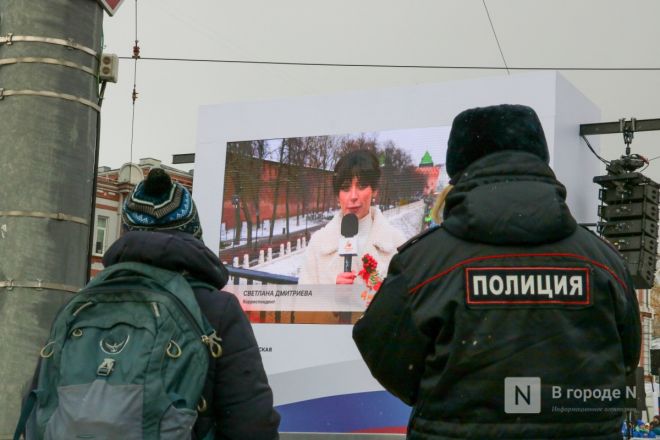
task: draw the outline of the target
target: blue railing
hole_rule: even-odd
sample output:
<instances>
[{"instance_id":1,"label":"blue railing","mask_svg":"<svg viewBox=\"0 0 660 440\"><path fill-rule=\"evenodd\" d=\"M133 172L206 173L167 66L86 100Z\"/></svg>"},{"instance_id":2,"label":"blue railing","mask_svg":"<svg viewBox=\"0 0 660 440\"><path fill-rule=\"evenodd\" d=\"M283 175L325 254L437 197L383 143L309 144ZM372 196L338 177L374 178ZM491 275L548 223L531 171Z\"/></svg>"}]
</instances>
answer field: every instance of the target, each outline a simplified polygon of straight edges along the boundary
<instances>
[{"instance_id":1,"label":"blue railing","mask_svg":"<svg viewBox=\"0 0 660 440\"><path fill-rule=\"evenodd\" d=\"M227 265L226 267L231 277L233 277L233 284L238 285L241 278L246 279L248 285L252 285L254 281L258 281L264 284L298 284L298 278L290 276L269 273L267 272L246 269Z\"/></svg>"}]
</instances>

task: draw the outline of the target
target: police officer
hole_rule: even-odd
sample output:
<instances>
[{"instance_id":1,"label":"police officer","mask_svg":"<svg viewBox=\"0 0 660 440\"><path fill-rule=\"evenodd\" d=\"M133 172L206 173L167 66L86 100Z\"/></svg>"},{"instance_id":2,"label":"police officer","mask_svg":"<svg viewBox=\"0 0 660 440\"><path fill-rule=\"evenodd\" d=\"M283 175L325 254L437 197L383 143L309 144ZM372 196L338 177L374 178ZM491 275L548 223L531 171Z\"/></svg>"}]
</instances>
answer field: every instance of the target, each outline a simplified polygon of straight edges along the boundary
<instances>
[{"instance_id":1,"label":"police officer","mask_svg":"<svg viewBox=\"0 0 660 440\"><path fill-rule=\"evenodd\" d=\"M625 375L633 371L639 362L641 336L638 305L631 278L617 250L586 229L578 226L565 203L566 190L548 166L549 154L541 124L533 109L517 104L468 109L455 117L449 137L446 168L454 188L446 195L442 224L403 244L389 266L388 276L366 312L354 328L353 337L373 376L389 391L413 408L408 428L408 439L580 439L619 439L626 390Z\"/></svg>"}]
</instances>

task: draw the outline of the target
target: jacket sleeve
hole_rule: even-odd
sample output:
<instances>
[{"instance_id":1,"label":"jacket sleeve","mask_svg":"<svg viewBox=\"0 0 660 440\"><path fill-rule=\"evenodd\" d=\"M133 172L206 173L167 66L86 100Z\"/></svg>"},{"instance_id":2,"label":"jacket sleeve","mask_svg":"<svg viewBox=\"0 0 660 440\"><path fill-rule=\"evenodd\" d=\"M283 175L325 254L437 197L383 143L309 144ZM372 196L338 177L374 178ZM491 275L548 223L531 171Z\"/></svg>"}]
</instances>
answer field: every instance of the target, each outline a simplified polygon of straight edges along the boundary
<instances>
[{"instance_id":1,"label":"jacket sleeve","mask_svg":"<svg viewBox=\"0 0 660 440\"><path fill-rule=\"evenodd\" d=\"M303 256L303 261L299 275L298 284L318 284L318 271L317 252L315 236L312 236Z\"/></svg>"},{"instance_id":2,"label":"jacket sleeve","mask_svg":"<svg viewBox=\"0 0 660 440\"><path fill-rule=\"evenodd\" d=\"M625 280L626 288L622 296L620 311L617 318L617 323L622 345L622 349L626 374L630 374L634 372L639 363L641 351L641 323L639 306L636 291L631 277L627 270L625 272Z\"/></svg>"},{"instance_id":3,"label":"jacket sleeve","mask_svg":"<svg viewBox=\"0 0 660 440\"><path fill-rule=\"evenodd\" d=\"M408 282L400 260L400 255L396 255L390 263L388 275L363 316L355 325L353 331L353 338L361 354L372 374L386 389L407 404L412 405L416 402L420 380L424 370L424 363L427 353L431 348L431 341L419 331L413 320Z\"/></svg>"},{"instance_id":4,"label":"jacket sleeve","mask_svg":"<svg viewBox=\"0 0 660 440\"><path fill-rule=\"evenodd\" d=\"M214 323L222 340L223 354L216 362L213 374L213 408L215 420L216 439L229 440L268 440L277 439L280 416L273 408L273 396L263 366L258 346L251 326L235 296L229 294L229 299L219 315L220 323Z\"/></svg>"}]
</instances>

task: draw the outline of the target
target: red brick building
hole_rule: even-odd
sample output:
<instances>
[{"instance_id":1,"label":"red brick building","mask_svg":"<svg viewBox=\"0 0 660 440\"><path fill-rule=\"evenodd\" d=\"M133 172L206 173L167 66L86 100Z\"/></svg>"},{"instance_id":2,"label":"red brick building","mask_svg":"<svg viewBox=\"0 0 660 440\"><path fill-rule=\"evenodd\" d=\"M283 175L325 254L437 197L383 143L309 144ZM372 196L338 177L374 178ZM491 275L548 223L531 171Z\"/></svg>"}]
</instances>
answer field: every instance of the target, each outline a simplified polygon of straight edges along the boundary
<instances>
[{"instance_id":1,"label":"red brick building","mask_svg":"<svg viewBox=\"0 0 660 440\"><path fill-rule=\"evenodd\" d=\"M260 221L272 218L275 209L275 218L297 215L305 215L311 212L324 211L337 204L332 189L332 171L290 165L268 160L237 156L228 154L227 169L224 183L223 196L222 222L226 228L234 228L239 218L241 222L257 223L257 214ZM240 208L237 213L236 206Z\"/></svg>"}]
</instances>

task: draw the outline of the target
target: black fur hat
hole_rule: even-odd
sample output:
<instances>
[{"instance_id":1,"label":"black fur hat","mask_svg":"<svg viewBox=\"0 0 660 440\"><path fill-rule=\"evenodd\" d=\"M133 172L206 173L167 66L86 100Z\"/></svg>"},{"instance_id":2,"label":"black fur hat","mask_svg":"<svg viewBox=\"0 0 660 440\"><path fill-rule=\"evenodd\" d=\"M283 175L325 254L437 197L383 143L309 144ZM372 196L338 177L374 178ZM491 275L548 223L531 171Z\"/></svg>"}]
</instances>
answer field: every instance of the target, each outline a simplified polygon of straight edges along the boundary
<instances>
[{"instance_id":1,"label":"black fur hat","mask_svg":"<svg viewBox=\"0 0 660 440\"><path fill-rule=\"evenodd\" d=\"M521 105L502 104L494 106L473 108L463 111L454 118L448 142L448 147L446 159L446 171L451 179L459 174L473 162L489 154L506 150L524 151L535 154L547 163L549 162L549 154L543 129L536 113L532 108Z\"/></svg>"}]
</instances>

